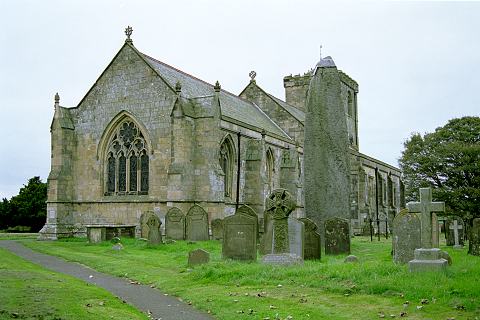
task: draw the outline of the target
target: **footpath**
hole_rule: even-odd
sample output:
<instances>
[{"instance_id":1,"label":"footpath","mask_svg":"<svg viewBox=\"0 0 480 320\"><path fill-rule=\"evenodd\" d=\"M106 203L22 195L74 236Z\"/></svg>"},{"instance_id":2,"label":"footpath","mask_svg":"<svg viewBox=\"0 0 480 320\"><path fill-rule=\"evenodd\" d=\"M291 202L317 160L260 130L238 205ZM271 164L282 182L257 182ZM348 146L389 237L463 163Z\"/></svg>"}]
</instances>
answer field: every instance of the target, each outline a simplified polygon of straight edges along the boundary
<instances>
[{"instance_id":1,"label":"footpath","mask_svg":"<svg viewBox=\"0 0 480 320\"><path fill-rule=\"evenodd\" d=\"M113 276L98 272L90 268L74 262L69 262L53 256L36 252L24 246L18 242L10 240L1 240L0 247L8 250L22 258L42 266L53 271L69 275L103 288L140 310L150 315L151 319L174 320L213 320L211 316L195 309L187 304L175 298L166 295L159 290L146 285L136 284L132 284L127 279Z\"/></svg>"}]
</instances>

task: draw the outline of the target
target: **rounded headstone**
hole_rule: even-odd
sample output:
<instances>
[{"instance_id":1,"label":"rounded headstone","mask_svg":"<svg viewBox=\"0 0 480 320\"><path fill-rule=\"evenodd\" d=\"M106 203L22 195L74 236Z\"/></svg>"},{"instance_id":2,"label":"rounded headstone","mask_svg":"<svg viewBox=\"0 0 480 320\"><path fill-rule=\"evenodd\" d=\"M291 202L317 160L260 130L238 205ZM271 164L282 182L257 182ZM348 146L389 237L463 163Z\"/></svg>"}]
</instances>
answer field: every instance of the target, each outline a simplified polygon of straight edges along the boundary
<instances>
[{"instance_id":1,"label":"rounded headstone","mask_svg":"<svg viewBox=\"0 0 480 320\"><path fill-rule=\"evenodd\" d=\"M358 258L354 255L350 255L345 258L344 263L357 263L359 262Z\"/></svg>"}]
</instances>

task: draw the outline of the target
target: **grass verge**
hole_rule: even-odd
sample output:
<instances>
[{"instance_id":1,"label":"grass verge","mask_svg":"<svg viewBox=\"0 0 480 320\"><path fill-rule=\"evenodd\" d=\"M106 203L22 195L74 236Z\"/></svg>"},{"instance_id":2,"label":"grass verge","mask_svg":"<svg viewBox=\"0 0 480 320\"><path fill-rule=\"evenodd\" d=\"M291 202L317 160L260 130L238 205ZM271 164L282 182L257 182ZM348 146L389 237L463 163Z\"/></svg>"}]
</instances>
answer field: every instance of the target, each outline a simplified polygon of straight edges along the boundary
<instances>
[{"instance_id":1,"label":"grass verge","mask_svg":"<svg viewBox=\"0 0 480 320\"><path fill-rule=\"evenodd\" d=\"M103 272L125 277L156 286L165 292L179 297L200 309L209 311L219 319L286 319L290 316L294 319L374 319L382 316L413 319L471 319L480 318L480 257L467 256L466 250L454 250L444 247L450 254L454 262L445 274L432 273L414 274L409 273L407 267L393 264L390 257L391 241L386 240L370 242L368 238L357 237L352 240L352 254L359 256L360 264L343 264L344 256L326 256L320 261L306 261L303 266L283 267L221 260L221 242L212 241L189 244L184 241L152 247L141 241L133 239L123 239L124 251L113 251L109 242L96 245L89 244L83 239L74 239L53 242L23 241L30 248L82 263ZM188 251L201 247L211 253L211 263L190 269L186 266Z\"/></svg>"}]
</instances>

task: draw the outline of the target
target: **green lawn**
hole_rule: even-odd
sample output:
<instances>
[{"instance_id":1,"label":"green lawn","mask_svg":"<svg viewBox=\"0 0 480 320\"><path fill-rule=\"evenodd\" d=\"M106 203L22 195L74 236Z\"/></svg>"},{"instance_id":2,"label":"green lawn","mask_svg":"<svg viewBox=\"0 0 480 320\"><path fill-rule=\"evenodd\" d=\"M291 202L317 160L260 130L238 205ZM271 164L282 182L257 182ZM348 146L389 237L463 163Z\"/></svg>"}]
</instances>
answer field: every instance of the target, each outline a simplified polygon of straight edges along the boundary
<instances>
[{"instance_id":1,"label":"green lawn","mask_svg":"<svg viewBox=\"0 0 480 320\"><path fill-rule=\"evenodd\" d=\"M52 272L22 259L6 250L0 248L0 319L62 319L148 319L145 315L121 301L106 291L102 289L71 277Z\"/></svg>"},{"instance_id":2,"label":"green lawn","mask_svg":"<svg viewBox=\"0 0 480 320\"><path fill-rule=\"evenodd\" d=\"M0 232L0 240L11 240L30 239L37 239L38 237L38 233L8 233Z\"/></svg>"},{"instance_id":3,"label":"green lawn","mask_svg":"<svg viewBox=\"0 0 480 320\"><path fill-rule=\"evenodd\" d=\"M466 250L455 250L444 247L452 256L453 264L446 274L431 273L413 274L408 272L407 266L398 266L392 263L390 255L391 245L390 239L370 242L369 238L357 237L352 240L352 254L359 256L360 264L343 264L344 256L326 256L319 262L306 261L303 266L282 267L221 260L221 246L219 241L199 242L193 245L183 241L151 248L141 240L123 239L125 250L113 251L109 242L96 245L88 244L83 238L51 242L22 240L27 246L39 251L60 256L66 259L80 262L100 271L136 280L142 283L153 284L165 292L190 302L197 308L209 311L219 319L286 319L290 316L295 319L376 319L383 315L387 318L404 316L410 319L480 319L480 257L467 256ZM211 253L210 264L189 269L186 264L188 251L202 247Z\"/></svg>"}]
</instances>

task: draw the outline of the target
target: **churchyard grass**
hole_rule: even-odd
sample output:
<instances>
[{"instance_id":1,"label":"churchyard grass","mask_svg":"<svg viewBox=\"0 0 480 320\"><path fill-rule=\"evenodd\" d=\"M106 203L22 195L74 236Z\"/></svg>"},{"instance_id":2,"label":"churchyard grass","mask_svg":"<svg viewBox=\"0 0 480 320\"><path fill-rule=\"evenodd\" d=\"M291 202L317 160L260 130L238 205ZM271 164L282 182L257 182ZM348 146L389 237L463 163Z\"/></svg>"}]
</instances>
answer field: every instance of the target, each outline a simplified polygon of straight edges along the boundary
<instances>
[{"instance_id":1,"label":"churchyard grass","mask_svg":"<svg viewBox=\"0 0 480 320\"><path fill-rule=\"evenodd\" d=\"M24 260L4 249L0 249L0 319L11 319L15 318L26 319L108 319L112 316L116 319L148 319L145 315L120 300L102 289L71 277L50 271Z\"/></svg>"},{"instance_id":2,"label":"churchyard grass","mask_svg":"<svg viewBox=\"0 0 480 320\"><path fill-rule=\"evenodd\" d=\"M184 241L153 247L140 240L132 239L121 239L126 249L119 251L112 250L109 242L93 245L87 243L85 239L74 239L51 242L24 240L25 245L33 249L83 263L100 271L136 280L142 283L154 285L166 293L176 296L198 308L210 312L218 319L287 319L288 315L295 319L366 319L400 317L411 319L480 319L480 258L466 255L466 249L458 250L442 247L450 253L453 263L446 273L426 273L410 274L407 265L394 265L391 258L391 239L371 242L367 237L355 237L352 241L352 253L359 257L360 263L343 263L345 255L333 256L323 256L321 261L305 261L305 265L287 267L221 260L221 241L197 242L191 245ZM192 268L187 267L188 252L197 248L202 248L210 252L210 263Z\"/></svg>"},{"instance_id":3,"label":"churchyard grass","mask_svg":"<svg viewBox=\"0 0 480 320\"><path fill-rule=\"evenodd\" d=\"M29 239L37 239L38 237L38 233L8 233L0 232L0 240L10 240Z\"/></svg>"}]
</instances>

